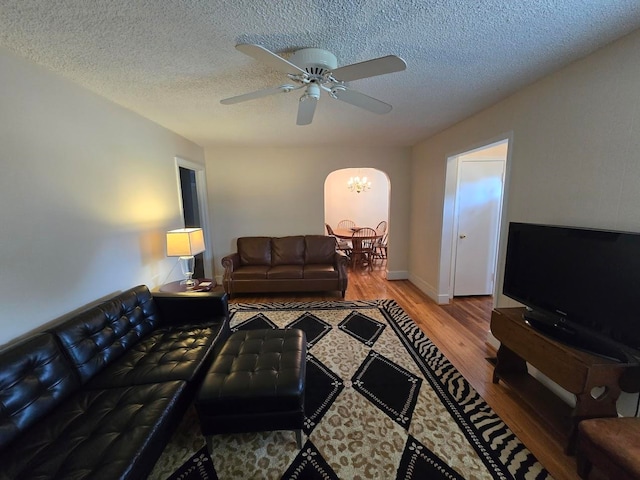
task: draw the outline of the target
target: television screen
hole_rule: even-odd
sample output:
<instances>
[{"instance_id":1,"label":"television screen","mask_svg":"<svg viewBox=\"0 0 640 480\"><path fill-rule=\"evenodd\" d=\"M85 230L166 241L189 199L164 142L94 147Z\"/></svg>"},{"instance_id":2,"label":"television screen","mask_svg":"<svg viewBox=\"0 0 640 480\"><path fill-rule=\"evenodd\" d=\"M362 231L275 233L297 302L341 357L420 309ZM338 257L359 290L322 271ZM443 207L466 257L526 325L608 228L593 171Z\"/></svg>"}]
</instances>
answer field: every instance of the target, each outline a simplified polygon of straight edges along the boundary
<instances>
[{"instance_id":1,"label":"television screen","mask_svg":"<svg viewBox=\"0 0 640 480\"><path fill-rule=\"evenodd\" d=\"M620 344L640 352L640 311L637 306L640 295L640 234L580 228L518 223L511 223L509 229L503 290L505 295L518 301L531 309L529 318L562 340L596 353L607 354L606 348L598 353L598 344L613 346ZM610 355L622 359L619 355Z\"/></svg>"}]
</instances>

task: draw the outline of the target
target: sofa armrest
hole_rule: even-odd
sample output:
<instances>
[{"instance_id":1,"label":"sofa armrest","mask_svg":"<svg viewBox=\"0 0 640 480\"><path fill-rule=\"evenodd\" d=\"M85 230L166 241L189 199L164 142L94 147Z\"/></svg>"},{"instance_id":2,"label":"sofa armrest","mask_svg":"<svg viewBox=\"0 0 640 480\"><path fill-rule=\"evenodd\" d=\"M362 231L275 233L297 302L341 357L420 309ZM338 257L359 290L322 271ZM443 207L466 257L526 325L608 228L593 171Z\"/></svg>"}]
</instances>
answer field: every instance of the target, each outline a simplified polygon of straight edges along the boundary
<instances>
[{"instance_id":1,"label":"sofa armrest","mask_svg":"<svg viewBox=\"0 0 640 480\"><path fill-rule=\"evenodd\" d=\"M152 294L160 319L161 325L176 325L193 324L214 322L215 323L228 322L229 318L228 301L228 297L226 293L222 292L201 292L175 293L153 292Z\"/></svg>"},{"instance_id":2,"label":"sofa armrest","mask_svg":"<svg viewBox=\"0 0 640 480\"><path fill-rule=\"evenodd\" d=\"M225 270L225 277L229 273L233 272L239 265L240 257L238 253L234 253L226 256L221 259L221 263Z\"/></svg>"},{"instance_id":3,"label":"sofa armrest","mask_svg":"<svg viewBox=\"0 0 640 480\"><path fill-rule=\"evenodd\" d=\"M240 255L236 252L226 256L221 259L221 263L224 268L224 272L222 282L224 288L227 293L231 296L233 293L233 272L240 264Z\"/></svg>"},{"instance_id":4,"label":"sofa armrest","mask_svg":"<svg viewBox=\"0 0 640 480\"><path fill-rule=\"evenodd\" d=\"M334 265L340 273L340 274L344 273L344 275L347 275L347 267L349 260L347 256L340 252L336 252L334 256Z\"/></svg>"},{"instance_id":5,"label":"sofa armrest","mask_svg":"<svg viewBox=\"0 0 640 480\"><path fill-rule=\"evenodd\" d=\"M334 265L338 272L339 278L339 290L341 290L343 298L344 298L348 283L348 272L347 274L348 257L342 253L337 251L334 255Z\"/></svg>"}]
</instances>

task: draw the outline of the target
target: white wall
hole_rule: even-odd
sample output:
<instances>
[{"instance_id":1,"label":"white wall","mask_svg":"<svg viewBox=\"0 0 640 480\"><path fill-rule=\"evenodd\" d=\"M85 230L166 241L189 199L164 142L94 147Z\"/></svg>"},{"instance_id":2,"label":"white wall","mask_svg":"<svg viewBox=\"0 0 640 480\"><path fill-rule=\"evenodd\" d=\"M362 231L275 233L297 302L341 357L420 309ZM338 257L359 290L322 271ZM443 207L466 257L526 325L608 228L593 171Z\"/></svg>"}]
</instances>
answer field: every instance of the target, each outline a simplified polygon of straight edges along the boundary
<instances>
[{"instance_id":1,"label":"white wall","mask_svg":"<svg viewBox=\"0 0 640 480\"><path fill-rule=\"evenodd\" d=\"M174 161L175 154L199 163L204 163L203 149L159 126L33 64L0 50L0 163L2 170L0 177L0 345L97 299L139 284L154 286L164 283L176 260L165 258L164 232L182 226Z\"/></svg>"},{"instance_id":2,"label":"white wall","mask_svg":"<svg viewBox=\"0 0 640 480\"><path fill-rule=\"evenodd\" d=\"M408 261L410 182L410 149L399 147L380 148L319 146L312 148L262 148L210 147L205 149L211 230L214 241L214 262L218 278L222 272L220 258L236 250L236 239L241 236L263 235L276 236L303 234L324 234L324 183L328 174L336 169L370 167L383 171L388 175L391 187L390 208L390 224L394 235L389 242L388 279L408 278Z\"/></svg>"},{"instance_id":3,"label":"white wall","mask_svg":"<svg viewBox=\"0 0 640 480\"><path fill-rule=\"evenodd\" d=\"M446 158L512 133L511 156L507 174L506 221L522 221L586 226L640 231L640 161L636 158L640 146L639 124L640 116L640 98L638 87L640 75L640 31L635 33L528 87L511 97L415 146L412 153L412 218L411 257L412 275L433 284L437 281L439 241L441 232ZM505 230L503 232L499 271L503 271Z\"/></svg>"},{"instance_id":4,"label":"white wall","mask_svg":"<svg viewBox=\"0 0 640 480\"><path fill-rule=\"evenodd\" d=\"M511 156L507 165L505 220L584 226L640 231L640 162L636 153L640 150L640 30L528 87L511 97L415 146L412 153L412 204L410 252L411 278L418 284L437 284L444 191L446 158L512 133ZM499 254L498 289L501 292L507 230L503 227ZM500 294L498 306L510 306L511 302Z\"/></svg>"}]
</instances>

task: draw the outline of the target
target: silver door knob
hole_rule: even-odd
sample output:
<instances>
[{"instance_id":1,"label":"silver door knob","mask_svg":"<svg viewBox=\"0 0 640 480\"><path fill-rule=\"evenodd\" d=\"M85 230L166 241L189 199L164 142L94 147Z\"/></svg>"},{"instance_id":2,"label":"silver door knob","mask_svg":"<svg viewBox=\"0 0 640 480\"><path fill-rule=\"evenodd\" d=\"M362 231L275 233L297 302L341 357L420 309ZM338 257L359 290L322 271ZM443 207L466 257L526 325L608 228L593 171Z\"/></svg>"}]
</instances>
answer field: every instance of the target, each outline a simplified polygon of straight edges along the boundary
<instances>
[{"instance_id":1,"label":"silver door knob","mask_svg":"<svg viewBox=\"0 0 640 480\"><path fill-rule=\"evenodd\" d=\"M462 239L466 238L466 235L464 234L462 234L458 236L460 237L458 238Z\"/></svg>"}]
</instances>

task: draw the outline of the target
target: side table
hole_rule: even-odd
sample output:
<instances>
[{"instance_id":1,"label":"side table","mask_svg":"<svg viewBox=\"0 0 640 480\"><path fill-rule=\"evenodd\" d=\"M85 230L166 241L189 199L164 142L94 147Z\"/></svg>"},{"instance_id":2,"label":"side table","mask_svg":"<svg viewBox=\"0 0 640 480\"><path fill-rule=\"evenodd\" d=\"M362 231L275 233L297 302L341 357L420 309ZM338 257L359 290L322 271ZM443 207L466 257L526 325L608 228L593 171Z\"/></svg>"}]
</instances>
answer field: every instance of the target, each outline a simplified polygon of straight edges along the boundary
<instances>
[{"instance_id":1,"label":"side table","mask_svg":"<svg viewBox=\"0 0 640 480\"><path fill-rule=\"evenodd\" d=\"M158 291L165 293L171 293L210 292L215 286L216 288L216 283L214 279L208 279L198 279L198 285L193 288L187 289L185 284L181 284L181 280L168 283L163 285L159 287ZM207 286L207 282L209 283ZM203 287L203 283L205 284Z\"/></svg>"}]
</instances>

